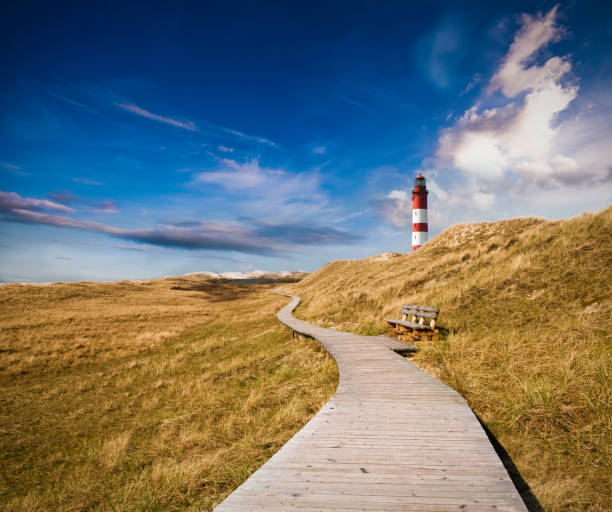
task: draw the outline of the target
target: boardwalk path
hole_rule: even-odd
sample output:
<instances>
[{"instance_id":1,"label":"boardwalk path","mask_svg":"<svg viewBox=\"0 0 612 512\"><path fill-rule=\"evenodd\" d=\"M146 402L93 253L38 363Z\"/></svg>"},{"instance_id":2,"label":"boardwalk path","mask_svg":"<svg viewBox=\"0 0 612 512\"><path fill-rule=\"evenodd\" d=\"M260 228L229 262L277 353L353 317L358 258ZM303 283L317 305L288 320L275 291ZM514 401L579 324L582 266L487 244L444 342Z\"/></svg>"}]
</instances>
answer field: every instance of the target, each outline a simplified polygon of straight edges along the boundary
<instances>
[{"instance_id":1,"label":"boardwalk path","mask_svg":"<svg viewBox=\"0 0 612 512\"><path fill-rule=\"evenodd\" d=\"M319 340L337 362L341 381L335 395L303 428L243 484L216 508L216 512L243 511L284 511L297 510L320 511L479 511L483 510L526 511L525 506L481 426L465 401L456 392L392 351L389 344L373 338L316 327L293 317L291 313L300 301L292 295L293 300L278 313L279 320L295 331Z\"/></svg>"}]
</instances>

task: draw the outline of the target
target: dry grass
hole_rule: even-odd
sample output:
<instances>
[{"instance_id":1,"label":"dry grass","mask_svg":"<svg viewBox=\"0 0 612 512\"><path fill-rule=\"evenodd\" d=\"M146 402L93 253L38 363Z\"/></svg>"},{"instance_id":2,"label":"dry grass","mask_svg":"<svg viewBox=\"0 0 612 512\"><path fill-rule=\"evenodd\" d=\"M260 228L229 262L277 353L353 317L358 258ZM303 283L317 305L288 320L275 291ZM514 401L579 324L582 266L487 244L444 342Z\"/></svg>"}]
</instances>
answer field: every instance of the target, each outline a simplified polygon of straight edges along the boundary
<instances>
[{"instance_id":1,"label":"dry grass","mask_svg":"<svg viewBox=\"0 0 612 512\"><path fill-rule=\"evenodd\" d=\"M384 317L395 317L402 303L420 303L441 307L440 324L450 332L440 343L424 346L414 361L458 390L505 448L546 510L612 511L612 400L611 383L612 343L611 330L612 207L596 215L585 215L565 221L549 222L530 218L452 227L412 255L330 263L291 288L304 299L296 315L320 325L366 334L384 333Z\"/></svg>"},{"instance_id":2,"label":"dry grass","mask_svg":"<svg viewBox=\"0 0 612 512\"><path fill-rule=\"evenodd\" d=\"M161 510L209 510L276 451L326 402L336 388L337 374L334 362L314 342L296 343L275 319L275 313L287 300L268 293L274 285L222 283L194 276L142 282L56 284L48 286L0 286L0 511L62 510L150 511Z\"/></svg>"}]
</instances>

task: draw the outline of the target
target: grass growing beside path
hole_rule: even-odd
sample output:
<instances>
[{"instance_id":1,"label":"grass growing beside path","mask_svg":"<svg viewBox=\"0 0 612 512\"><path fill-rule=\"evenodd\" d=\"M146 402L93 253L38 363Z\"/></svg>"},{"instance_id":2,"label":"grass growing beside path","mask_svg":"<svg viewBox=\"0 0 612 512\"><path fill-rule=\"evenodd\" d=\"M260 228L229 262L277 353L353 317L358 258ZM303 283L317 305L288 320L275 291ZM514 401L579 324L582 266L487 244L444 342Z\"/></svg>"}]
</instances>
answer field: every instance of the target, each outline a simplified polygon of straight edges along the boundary
<instances>
[{"instance_id":1,"label":"grass growing beside path","mask_svg":"<svg viewBox=\"0 0 612 512\"><path fill-rule=\"evenodd\" d=\"M13 511L51 510L64 511L91 510L118 511L209 510L280 448L329 399L337 384L336 365L315 342L295 343L288 331L280 327L274 315L287 299L268 293L274 285L246 285L212 282L192 277L141 282L56 284L44 287L11 285L0 288L0 510Z\"/></svg>"},{"instance_id":2,"label":"grass growing beside path","mask_svg":"<svg viewBox=\"0 0 612 512\"><path fill-rule=\"evenodd\" d=\"M414 361L459 391L505 448L546 511L612 511L612 293L612 207L596 215L585 215L565 221L551 222L535 219L524 219L456 226L439 235L414 254L331 263L290 288L304 299L295 315L323 326L365 334L384 333L384 317L396 318L402 302L440 306L440 324L451 332L444 341L424 346Z\"/></svg>"}]
</instances>

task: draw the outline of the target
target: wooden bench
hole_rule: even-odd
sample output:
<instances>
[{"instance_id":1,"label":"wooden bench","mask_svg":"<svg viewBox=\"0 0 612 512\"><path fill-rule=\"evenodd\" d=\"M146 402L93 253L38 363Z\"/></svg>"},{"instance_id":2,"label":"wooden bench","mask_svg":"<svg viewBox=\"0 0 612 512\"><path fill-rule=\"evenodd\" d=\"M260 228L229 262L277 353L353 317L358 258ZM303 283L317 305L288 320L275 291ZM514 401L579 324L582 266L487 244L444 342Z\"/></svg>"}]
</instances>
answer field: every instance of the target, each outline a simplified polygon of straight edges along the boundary
<instances>
[{"instance_id":1,"label":"wooden bench","mask_svg":"<svg viewBox=\"0 0 612 512\"><path fill-rule=\"evenodd\" d=\"M404 304L400 311L403 319L385 319L387 325L391 330L386 334L390 336L397 336L400 341L417 341L428 340L437 341L439 336L439 331L435 328L438 315L439 315L439 308L417 305Z\"/></svg>"}]
</instances>

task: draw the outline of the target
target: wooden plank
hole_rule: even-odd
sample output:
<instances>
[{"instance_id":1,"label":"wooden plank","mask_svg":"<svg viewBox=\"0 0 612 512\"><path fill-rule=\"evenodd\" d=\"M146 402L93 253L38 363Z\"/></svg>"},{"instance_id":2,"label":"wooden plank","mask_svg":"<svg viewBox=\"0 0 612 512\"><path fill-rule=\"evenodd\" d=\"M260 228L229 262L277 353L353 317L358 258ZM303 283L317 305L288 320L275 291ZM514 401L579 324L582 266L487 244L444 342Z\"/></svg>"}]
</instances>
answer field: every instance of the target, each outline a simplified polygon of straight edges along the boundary
<instances>
[{"instance_id":1,"label":"wooden plank","mask_svg":"<svg viewBox=\"0 0 612 512\"><path fill-rule=\"evenodd\" d=\"M214 509L219 512L304 510L313 511L407 511L489 510L526 511L525 506L481 426L463 398L454 391L393 352L399 346L407 346L396 338L359 336L314 326L293 317L291 313L300 299L292 296L292 301L278 313L279 320L297 333L319 340L336 361L341 380L332 399L291 439L244 483Z\"/></svg>"}]
</instances>

